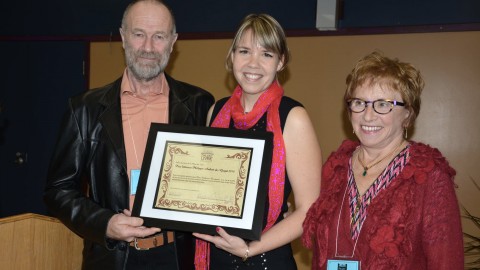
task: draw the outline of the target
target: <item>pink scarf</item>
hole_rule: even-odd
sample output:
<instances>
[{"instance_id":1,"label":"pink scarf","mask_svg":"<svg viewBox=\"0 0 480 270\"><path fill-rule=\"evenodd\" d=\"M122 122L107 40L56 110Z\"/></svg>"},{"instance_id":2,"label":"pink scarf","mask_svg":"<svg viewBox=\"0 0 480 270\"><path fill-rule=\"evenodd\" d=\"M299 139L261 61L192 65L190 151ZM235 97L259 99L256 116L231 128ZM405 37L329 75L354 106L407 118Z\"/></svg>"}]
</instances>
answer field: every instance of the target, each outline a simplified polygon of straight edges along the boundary
<instances>
[{"instance_id":1,"label":"pink scarf","mask_svg":"<svg viewBox=\"0 0 480 270\"><path fill-rule=\"evenodd\" d=\"M263 232L269 230L275 223L280 214L284 195L285 171L285 147L282 132L279 113L279 105L284 92L282 87L275 80L266 91L264 91L255 104L253 110L245 115L241 102L242 90L240 86L237 86L232 95L219 112L211 126L216 127L229 128L231 119L233 119L235 128L237 129L246 130L254 126L263 115L267 112L267 131L273 132L274 136L274 142L272 162L269 183L269 207L266 227L264 228ZM196 270L208 270L210 260L209 256L210 252L209 244L202 240L196 240L195 266Z\"/></svg>"}]
</instances>

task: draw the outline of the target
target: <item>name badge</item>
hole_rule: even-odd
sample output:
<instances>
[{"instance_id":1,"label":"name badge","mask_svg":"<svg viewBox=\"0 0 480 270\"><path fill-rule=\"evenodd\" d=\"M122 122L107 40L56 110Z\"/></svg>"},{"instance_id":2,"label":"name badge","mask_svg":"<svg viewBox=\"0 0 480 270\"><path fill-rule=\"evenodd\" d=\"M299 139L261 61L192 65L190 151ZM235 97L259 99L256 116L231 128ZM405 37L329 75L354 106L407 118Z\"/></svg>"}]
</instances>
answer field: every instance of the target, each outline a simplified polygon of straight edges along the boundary
<instances>
[{"instance_id":1,"label":"name badge","mask_svg":"<svg viewBox=\"0 0 480 270\"><path fill-rule=\"evenodd\" d=\"M343 260L328 260L327 263L327 270L360 270L360 263L359 261Z\"/></svg>"},{"instance_id":2,"label":"name badge","mask_svg":"<svg viewBox=\"0 0 480 270\"><path fill-rule=\"evenodd\" d=\"M137 188L139 180L140 174L140 170L138 169L133 169L132 171L131 169L130 180L130 195L135 195L136 193Z\"/></svg>"}]
</instances>

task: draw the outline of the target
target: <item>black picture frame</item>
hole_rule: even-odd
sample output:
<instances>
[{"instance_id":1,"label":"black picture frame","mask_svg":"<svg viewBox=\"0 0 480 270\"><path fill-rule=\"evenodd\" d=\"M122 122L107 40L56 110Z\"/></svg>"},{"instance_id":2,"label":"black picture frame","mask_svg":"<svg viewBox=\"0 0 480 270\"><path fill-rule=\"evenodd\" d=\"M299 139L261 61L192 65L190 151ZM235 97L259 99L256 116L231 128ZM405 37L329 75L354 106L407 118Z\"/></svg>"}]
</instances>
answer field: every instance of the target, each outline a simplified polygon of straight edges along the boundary
<instances>
[{"instance_id":1,"label":"black picture frame","mask_svg":"<svg viewBox=\"0 0 480 270\"><path fill-rule=\"evenodd\" d=\"M164 230L172 230L194 232L216 235L216 227L222 227L230 234L249 240L259 240L262 232L273 148L273 133L231 129L152 123L149 132L133 208L132 216L144 218L144 225L150 227L158 227ZM238 170L223 169L225 162L213 162L218 156L228 156L227 164L241 164ZM233 161L233 157L225 153L238 151L246 154L242 156L241 161ZM224 195L228 203L232 201L232 193L234 193L234 207L222 204ZM234 172L235 182L222 176ZM224 187L223 182L228 183L226 194L219 188ZM213 191L204 193L213 186ZM200 201L196 199L206 197ZM182 199L176 199L175 195Z\"/></svg>"}]
</instances>

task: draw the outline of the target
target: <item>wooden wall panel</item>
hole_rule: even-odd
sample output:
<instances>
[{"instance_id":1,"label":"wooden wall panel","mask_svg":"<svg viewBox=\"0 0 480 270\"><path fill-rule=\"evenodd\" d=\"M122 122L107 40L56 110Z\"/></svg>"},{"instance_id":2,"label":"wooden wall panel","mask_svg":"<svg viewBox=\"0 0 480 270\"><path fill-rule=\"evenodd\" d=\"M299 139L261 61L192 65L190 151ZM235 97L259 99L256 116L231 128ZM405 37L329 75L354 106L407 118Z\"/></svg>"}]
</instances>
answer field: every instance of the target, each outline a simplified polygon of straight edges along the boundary
<instances>
[{"instance_id":1,"label":"wooden wall panel","mask_svg":"<svg viewBox=\"0 0 480 270\"><path fill-rule=\"evenodd\" d=\"M48 217L34 214L24 214L0 219L0 261L1 269L43 270L81 269L83 240L72 232L55 218Z\"/></svg>"}]
</instances>

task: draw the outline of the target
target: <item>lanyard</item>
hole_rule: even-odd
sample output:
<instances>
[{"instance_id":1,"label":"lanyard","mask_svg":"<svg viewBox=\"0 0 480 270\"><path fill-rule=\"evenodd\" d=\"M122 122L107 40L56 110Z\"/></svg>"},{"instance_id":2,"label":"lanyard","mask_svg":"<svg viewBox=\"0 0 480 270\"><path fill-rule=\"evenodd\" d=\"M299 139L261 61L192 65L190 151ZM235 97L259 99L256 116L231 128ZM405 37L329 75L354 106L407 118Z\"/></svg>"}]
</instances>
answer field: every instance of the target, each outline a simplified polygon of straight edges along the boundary
<instances>
[{"instance_id":1,"label":"lanyard","mask_svg":"<svg viewBox=\"0 0 480 270\"><path fill-rule=\"evenodd\" d=\"M345 197L348 189L348 185L347 183L343 197L339 214L337 222L336 235L335 257L340 258L353 258L356 248L359 237L360 239L360 234L363 227L363 223L361 226L359 232L355 241L353 250L351 256L345 255L338 255L338 236L340 220L343 208Z\"/></svg>"},{"instance_id":2,"label":"lanyard","mask_svg":"<svg viewBox=\"0 0 480 270\"><path fill-rule=\"evenodd\" d=\"M130 118L130 111L128 107L128 103L124 102L125 106L124 106L126 114L127 122L129 127L130 135L132 141L137 167L139 170L141 166L137 152L135 140L133 134ZM164 123L168 123L168 104L165 110L164 115L163 120L164 118ZM143 146L147 145L146 144L145 133L142 129L142 138L145 143L141 145ZM142 111L146 110L146 107L143 107ZM145 105L144 106L148 106L148 105L149 104ZM147 133L148 135L148 130Z\"/></svg>"},{"instance_id":3,"label":"lanyard","mask_svg":"<svg viewBox=\"0 0 480 270\"><path fill-rule=\"evenodd\" d=\"M132 129L130 121L130 117L128 107L129 106L125 103L126 107L125 105L127 120L129 127L131 137L134 151L135 156L138 169L139 167L140 169L140 164L138 158L138 156L136 148L135 141L133 135ZM143 135L143 132L142 133Z\"/></svg>"}]
</instances>

